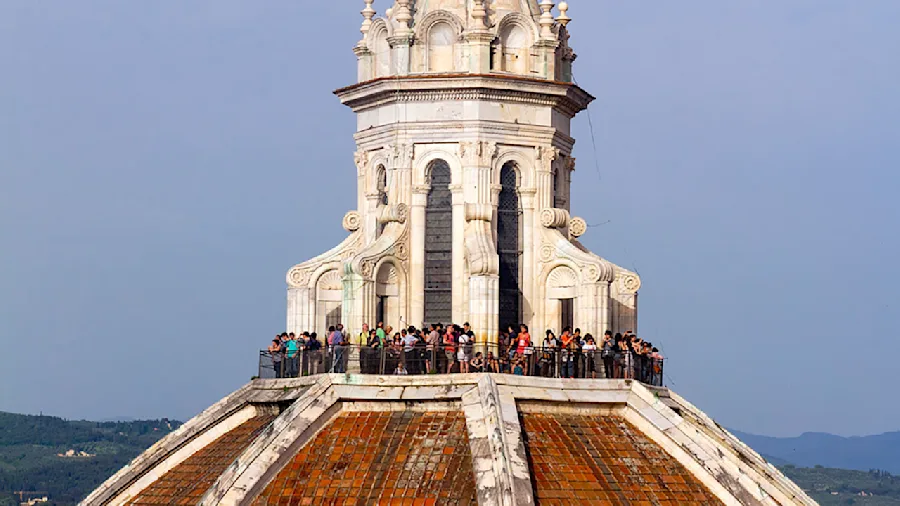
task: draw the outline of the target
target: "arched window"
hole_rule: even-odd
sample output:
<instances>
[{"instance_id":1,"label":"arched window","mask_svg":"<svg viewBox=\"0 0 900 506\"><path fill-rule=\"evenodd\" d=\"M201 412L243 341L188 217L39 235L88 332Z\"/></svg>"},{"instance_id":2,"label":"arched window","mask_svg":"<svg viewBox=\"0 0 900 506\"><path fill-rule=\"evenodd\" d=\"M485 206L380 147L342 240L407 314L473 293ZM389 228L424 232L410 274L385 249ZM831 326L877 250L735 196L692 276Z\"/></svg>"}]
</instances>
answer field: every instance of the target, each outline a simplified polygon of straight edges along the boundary
<instances>
[{"instance_id":1,"label":"arched window","mask_svg":"<svg viewBox=\"0 0 900 506\"><path fill-rule=\"evenodd\" d=\"M454 47L456 40L456 36L454 28L448 22L437 22L432 26L428 32L428 70L431 72L450 72L454 70Z\"/></svg>"},{"instance_id":2,"label":"arched window","mask_svg":"<svg viewBox=\"0 0 900 506\"><path fill-rule=\"evenodd\" d=\"M425 232L425 299L424 316L427 324L440 322L446 324L452 320L452 249L453 245L452 230L452 195L449 187L451 183L451 169L445 160L436 160L429 166L431 188L427 197Z\"/></svg>"},{"instance_id":3,"label":"arched window","mask_svg":"<svg viewBox=\"0 0 900 506\"><path fill-rule=\"evenodd\" d=\"M387 171L383 165L379 165L376 172L376 187L378 194L378 207L387 206L389 203L387 188ZM379 237L385 228L385 223L378 223L376 229Z\"/></svg>"},{"instance_id":4,"label":"arched window","mask_svg":"<svg viewBox=\"0 0 900 506\"><path fill-rule=\"evenodd\" d=\"M512 163L507 163L501 170L500 176L501 190L499 195L497 233L497 248L499 255L499 312L500 324L504 329L506 325L515 325L522 323L521 312L521 296L519 259L522 253L522 248L519 238L520 211L518 191L518 179L516 171Z\"/></svg>"},{"instance_id":5,"label":"arched window","mask_svg":"<svg viewBox=\"0 0 900 506\"><path fill-rule=\"evenodd\" d=\"M503 29L500 36L501 54L500 62L502 71L520 74L528 74L528 68L529 42L527 32L521 27L515 24L510 24Z\"/></svg>"},{"instance_id":6,"label":"arched window","mask_svg":"<svg viewBox=\"0 0 900 506\"><path fill-rule=\"evenodd\" d=\"M389 202L387 190L387 175L386 170L384 166L379 165L377 171L377 189L379 197L379 205L388 205Z\"/></svg>"},{"instance_id":7,"label":"arched window","mask_svg":"<svg viewBox=\"0 0 900 506\"><path fill-rule=\"evenodd\" d=\"M372 50L374 53L374 66L373 64L374 77L381 77L391 75L391 49L387 38L388 34L386 28L381 27L375 35Z\"/></svg>"}]
</instances>

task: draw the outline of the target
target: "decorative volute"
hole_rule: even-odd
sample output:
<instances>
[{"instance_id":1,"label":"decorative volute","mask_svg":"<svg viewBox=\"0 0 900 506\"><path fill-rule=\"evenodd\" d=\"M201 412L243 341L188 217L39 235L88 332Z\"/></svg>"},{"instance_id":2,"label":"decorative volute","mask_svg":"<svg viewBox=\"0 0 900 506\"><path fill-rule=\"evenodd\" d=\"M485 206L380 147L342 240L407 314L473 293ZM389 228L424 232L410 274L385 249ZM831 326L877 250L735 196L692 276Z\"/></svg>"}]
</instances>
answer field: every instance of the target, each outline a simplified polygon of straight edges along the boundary
<instances>
[{"instance_id":1,"label":"decorative volute","mask_svg":"<svg viewBox=\"0 0 900 506\"><path fill-rule=\"evenodd\" d=\"M542 0L374 0L376 4L384 2L384 17L374 18L373 0L364 1L362 39L355 50L360 60L360 82L383 77L433 73L440 74L511 74L571 83L568 37L565 27L571 19L567 16L568 3Z\"/></svg>"}]
</instances>

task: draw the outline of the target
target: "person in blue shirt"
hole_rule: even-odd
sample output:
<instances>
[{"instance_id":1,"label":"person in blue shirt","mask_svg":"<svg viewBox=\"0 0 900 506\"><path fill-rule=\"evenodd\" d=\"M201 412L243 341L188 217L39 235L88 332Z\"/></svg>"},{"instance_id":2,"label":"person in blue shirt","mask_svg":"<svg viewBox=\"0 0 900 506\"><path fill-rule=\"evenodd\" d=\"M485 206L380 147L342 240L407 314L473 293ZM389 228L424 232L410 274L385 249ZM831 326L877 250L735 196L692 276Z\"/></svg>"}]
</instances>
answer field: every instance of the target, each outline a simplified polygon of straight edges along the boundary
<instances>
[{"instance_id":1,"label":"person in blue shirt","mask_svg":"<svg viewBox=\"0 0 900 506\"><path fill-rule=\"evenodd\" d=\"M296 377L298 372L299 346L297 340L294 338L289 338L285 343L287 367L286 368L286 376L291 378Z\"/></svg>"}]
</instances>

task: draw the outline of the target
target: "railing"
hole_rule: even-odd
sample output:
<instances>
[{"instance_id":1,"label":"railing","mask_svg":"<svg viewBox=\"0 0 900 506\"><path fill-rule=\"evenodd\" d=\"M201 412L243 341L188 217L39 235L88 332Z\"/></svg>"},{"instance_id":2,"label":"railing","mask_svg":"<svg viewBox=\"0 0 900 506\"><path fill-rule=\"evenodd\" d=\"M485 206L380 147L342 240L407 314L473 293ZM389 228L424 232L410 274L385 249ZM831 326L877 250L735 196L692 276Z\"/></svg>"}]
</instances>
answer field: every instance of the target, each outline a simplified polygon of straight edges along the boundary
<instances>
[{"instance_id":1,"label":"railing","mask_svg":"<svg viewBox=\"0 0 900 506\"><path fill-rule=\"evenodd\" d=\"M380 375L406 375L472 373L496 373L553 378L598 379L633 379L649 385L663 386L664 359L634 353L573 350L531 347L520 350L514 348L506 349L488 345L488 353L482 353L480 363L474 354L484 346L456 346L374 347L348 346L327 346L314 350L301 349L294 352L280 352L260 351L258 377L264 379L290 378L330 373L350 373Z\"/></svg>"}]
</instances>

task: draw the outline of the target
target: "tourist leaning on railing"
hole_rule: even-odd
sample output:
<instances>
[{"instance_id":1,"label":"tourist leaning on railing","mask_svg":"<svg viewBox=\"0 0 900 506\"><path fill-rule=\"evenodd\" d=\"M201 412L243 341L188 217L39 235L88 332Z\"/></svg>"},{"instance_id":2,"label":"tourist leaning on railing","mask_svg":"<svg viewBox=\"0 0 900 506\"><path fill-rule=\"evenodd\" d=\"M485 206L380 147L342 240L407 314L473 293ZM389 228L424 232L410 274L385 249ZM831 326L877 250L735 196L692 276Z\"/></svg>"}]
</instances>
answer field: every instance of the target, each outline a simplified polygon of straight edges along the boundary
<instances>
[{"instance_id":1,"label":"tourist leaning on railing","mask_svg":"<svg viewBox=\"0 0 900 506\"><path fill-rule=\"evenodd\" d=\"M278 335L260 355L260 377L286 378L319 374L325 372L348 373L350 356L358 356L358 371L363 374L407 374L411 375L486 372L557 378L598 379L634 379L650 385L662 386L664 359L656 347L629 331L622 335L606 331L599 342L591 334L581 335L580 329L564 328L559 339L552 330L547 330L540 346L535 346L525 325L509 327L498 336L497 343L480 343L468 324L464 326L433 324L427 332L410 326L391 336L391 327L380 322L374 330L363 326L364 332L351 341L340 324L330 327L323 347L316 334L305 332L298 336L286 333Z\"/></svg>"}]
</instances>

